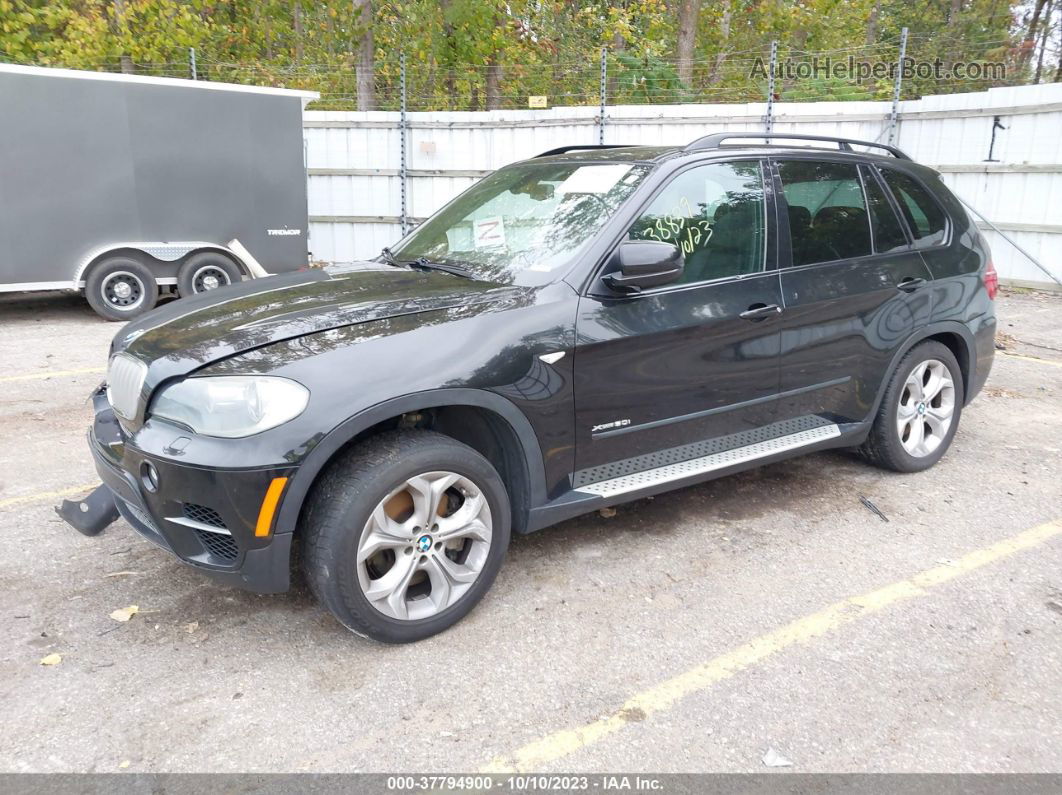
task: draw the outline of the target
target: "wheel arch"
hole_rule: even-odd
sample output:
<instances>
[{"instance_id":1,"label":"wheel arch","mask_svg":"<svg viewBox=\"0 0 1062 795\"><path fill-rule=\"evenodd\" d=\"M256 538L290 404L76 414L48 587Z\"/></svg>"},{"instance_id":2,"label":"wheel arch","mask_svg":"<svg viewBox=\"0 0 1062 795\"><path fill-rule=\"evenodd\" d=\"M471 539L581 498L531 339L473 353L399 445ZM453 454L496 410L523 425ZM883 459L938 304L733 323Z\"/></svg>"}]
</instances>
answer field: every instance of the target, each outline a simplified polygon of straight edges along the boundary
<instances>
[{"instance_id":1,"label":"wheel arch","mask_svg":"<svg viewBox=\"0 0 1062 795\"><path fill-rule=\"evenodd\" d=\"M892 376L900 362L916 345L929 340L939 341L946 346L954 353L959 364L963 382L964 405L971 399L970 391L971 383L976 363L976 351L973 333L964 325L956 321L945 321L927 325L911 337L895 353L878 388L869 416L873 417L876 413Z\"/></svg>"},{"instance_id":2,"label":"wheel arch","mask_svg":"<svg viewBox=\"0 0 1062 795\"><path fill-rule=\"evenodd\" d=\"M486 457L499 470L510 496L514 532L524 532L530 507L545 502L545 478L540 445L530 423L513 403L494 393L477 389L439 389L399 397L380 403L345 420L318 442L293 475L281 505L276 533L296 532L304 504L318 478L342 452L373 433L397 427L421 427L400 422L416 423L418 415L430 415L432 429L471 446Z\"/></svg>"}]
</instances>

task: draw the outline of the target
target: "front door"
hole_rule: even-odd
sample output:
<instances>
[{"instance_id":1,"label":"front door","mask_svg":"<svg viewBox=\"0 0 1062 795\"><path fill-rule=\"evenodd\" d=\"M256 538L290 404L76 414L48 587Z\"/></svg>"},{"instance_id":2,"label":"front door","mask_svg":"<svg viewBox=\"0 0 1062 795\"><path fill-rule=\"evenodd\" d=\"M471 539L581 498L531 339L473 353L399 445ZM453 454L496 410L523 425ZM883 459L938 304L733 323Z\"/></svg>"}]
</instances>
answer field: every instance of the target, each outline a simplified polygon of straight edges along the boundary
<instances>
[{"instance_id":1,"label":"front door","mask_svg":"<svg viewBox=\"0 0 1062 795\"><path fill-rule=\"evenodd\" d=\"M677 174L652 200L625 238L671 242L683 249L685 272L680 282L630 295L614 293L598 281L581 301L577 322L575 373L577 483L611 476L607 464L769 424L774 417L778 380L780 286L773 260L773 224L761 163L755 159L693 166Z\"/></svg>"}]
</instances>

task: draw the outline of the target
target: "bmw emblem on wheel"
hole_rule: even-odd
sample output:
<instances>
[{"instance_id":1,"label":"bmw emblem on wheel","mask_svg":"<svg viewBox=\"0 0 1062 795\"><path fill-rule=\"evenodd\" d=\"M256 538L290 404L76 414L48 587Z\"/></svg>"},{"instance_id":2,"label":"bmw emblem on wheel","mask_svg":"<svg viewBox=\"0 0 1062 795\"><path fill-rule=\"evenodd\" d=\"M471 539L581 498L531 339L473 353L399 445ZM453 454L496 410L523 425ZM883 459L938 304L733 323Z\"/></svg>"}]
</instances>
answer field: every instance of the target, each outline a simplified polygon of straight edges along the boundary
<instances>
[{"instance_id":1,"label":"bmw emblem on wheel","mask_svg":"<svg viewBox=\"0 0 1062 795\"><path fill-rule=\"evenodd\" d=\"M418 550L422 553L428 552L431 548L432 544L432 536L424 534L416 541Z\"/></svg>"}]
</instances>

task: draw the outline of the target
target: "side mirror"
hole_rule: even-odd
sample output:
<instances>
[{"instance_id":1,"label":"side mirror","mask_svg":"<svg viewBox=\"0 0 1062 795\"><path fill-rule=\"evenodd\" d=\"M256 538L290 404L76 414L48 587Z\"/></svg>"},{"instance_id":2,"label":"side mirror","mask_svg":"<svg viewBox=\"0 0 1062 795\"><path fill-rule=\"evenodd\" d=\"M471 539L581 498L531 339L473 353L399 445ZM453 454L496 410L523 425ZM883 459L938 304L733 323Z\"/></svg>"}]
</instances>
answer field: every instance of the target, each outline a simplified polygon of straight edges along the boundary
<instances>
[{"instance_id":1,"label":"side mirror","mask_svg":"<svg viewBox=\"0 0 1062 795\"><path fill-rule=\"evenodd\" d=\"M673 244L655 241L627 241L620 244L613 256L613 262L617 265L617 269L603 277L603 281L612 289L623 292L637 292L644 288L654 287L676 282L681 278L684 268L684 257L680 249Z\"/></svg>"}]
</instances>

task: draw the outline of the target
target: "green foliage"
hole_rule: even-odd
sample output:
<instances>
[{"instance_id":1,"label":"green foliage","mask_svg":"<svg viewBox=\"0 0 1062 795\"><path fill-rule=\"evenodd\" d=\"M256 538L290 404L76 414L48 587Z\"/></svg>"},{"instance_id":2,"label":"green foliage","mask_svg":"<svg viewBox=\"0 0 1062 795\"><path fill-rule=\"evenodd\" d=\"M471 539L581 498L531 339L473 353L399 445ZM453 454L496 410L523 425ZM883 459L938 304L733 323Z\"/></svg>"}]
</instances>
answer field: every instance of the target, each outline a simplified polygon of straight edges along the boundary
<instances>
[{"instance_id":1,"label":"green foliage","mask_svg":"<svg viewBox=\"0 0 1062 795\"><path fill-rule=\"evenodd\" d=\"M1011 69L1006 79L960 82L916 77L905 81L905 96L1028 81L1031 71L1022 48L1029 5L1001 0L964 0L957 18L948 19L954 5L944 0L914 4L901 0L704 0L697 20L692 78L681 83L674 58L680 17L677 0L372 0L369 13L360 14L348 0L0 0L0 60L112 71L124 67L146 74L189 76L188 48L196 48L199 78L307 88L322 92L321 108L354 108L357 90L354 72L360 38L371 29L375 55L374 78L377 107L397 108L400 52L406 54L409 101L411 109L482 109L488 107L527 107L529 95L547 95L550 104L598 104L600 48L607 46L609 103L756 101L764 97L765 80L752 72L756 57L766 60L770 40L778 40L782 57L804 62L823 54L894 63L900 28L910 28L909 55L923 59L941 58L945 62L984 60L1003 62ZM890 96L892 80L817 75L806 79L779 78L775 89L781 100L874 99Z\"/></svg>"},{"instance_id":2,"label":"green foliage","mask_svg":"<svg viewBox=\"0 0 1062 795\"><path fill-rule=\"evenodd\" d=\"M637 56L621 52L615 55L618 65L616 83L617 90L614 101L618 104L663 103L681 103L694 101L695 94L680 81L674 65L652 55Z\"/></svg>"}]
</instances>

